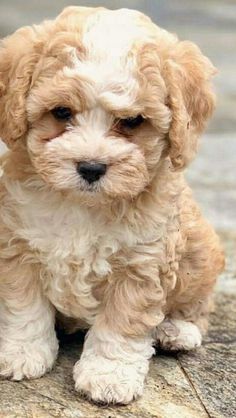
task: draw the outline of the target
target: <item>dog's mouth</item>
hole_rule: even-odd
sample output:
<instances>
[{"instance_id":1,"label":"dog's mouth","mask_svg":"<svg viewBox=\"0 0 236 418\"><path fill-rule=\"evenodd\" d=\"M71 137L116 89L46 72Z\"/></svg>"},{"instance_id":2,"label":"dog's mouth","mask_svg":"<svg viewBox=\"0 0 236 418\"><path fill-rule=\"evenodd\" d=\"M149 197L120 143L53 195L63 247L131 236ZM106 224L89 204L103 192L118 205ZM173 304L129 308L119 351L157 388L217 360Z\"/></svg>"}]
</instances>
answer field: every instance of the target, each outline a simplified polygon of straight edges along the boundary
<instances>
[{"instance_id":1,"label":"dog's mouth","mask_svg":"<svg viewBox=\"0 0 236 418\"><path fill-rule=\"evenodd\" d=\"M102 189L100 182L102 181L100 181L95 184L87 184L86 182L82 182L84 183L80 185L80 191L85 192L89 192L87 193L93 194L101 192L101 188Z\"/></svg>"},{"instance_id":2,"label":"dog's mouth","mask_svg":"<svg viewBox=\"0 0 236 418\"><path fill-rule=\"evenodd\" d=\"M79 178L79 183L76 188L77 190L78 191L86 194L87 192L89 195L93 195L98 194L104 191L105 181L106 179L103 177L97 180L98 181L89 182L86 180L80 177Z\"/></svg>"}]
</instances>

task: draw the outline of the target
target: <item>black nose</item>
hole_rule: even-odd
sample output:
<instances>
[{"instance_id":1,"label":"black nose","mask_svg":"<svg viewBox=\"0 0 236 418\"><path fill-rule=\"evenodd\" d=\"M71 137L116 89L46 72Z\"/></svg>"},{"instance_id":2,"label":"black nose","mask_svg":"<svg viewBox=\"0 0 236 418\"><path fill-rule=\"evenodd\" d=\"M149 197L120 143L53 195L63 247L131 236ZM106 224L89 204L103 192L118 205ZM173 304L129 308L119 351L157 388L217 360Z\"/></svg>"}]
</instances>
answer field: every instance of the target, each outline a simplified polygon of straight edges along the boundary
<instances>
[{"instance_id":1,"label":"black nose","mask_svg":"<svg viewBox=\"0 0 236 418\"><path fill-rule=\"evenodd\" d=\"M84 179L90 184L100 179L100 177L104 175L106 171L107 166L104 164L100 163L96 163L80 162L77 166L77 170L80 175Z\"/></svg>"}]
</instances>

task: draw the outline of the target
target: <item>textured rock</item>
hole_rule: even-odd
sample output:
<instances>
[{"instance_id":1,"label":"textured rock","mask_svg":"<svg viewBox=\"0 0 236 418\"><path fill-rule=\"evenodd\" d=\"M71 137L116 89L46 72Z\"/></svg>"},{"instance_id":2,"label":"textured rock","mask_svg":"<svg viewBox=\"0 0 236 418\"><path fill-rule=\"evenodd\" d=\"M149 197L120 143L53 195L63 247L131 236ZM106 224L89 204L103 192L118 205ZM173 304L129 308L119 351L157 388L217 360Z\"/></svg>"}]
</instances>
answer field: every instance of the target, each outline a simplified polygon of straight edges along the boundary
<instances>
[{"instance_id":1,"label":"textured rock","mask_svg":"<svg viewBox=\"0 0 236 418\"><path fill-rule=\"evenodd\" d=\"M200 349L193 353L183 354L179 354L178 358L187 378L188 378L190 383L194 388L205 409L211 417L217 418L224 417L228 418L236 416L236 342L236 300L234 295L226 295L220 294L217 298L216 311L211 318L211 325L210 332L203 345Z\"/></svg>"},{"instance_id":2,"label":"textured rock","mask_svg":"<svg viewBox=\"0 0 236 418\"><path fill-rule=\"evenodd\" d=\"M215 312L211 314L209 334L204 338L203 346L194 353L182 354L178 354L178 359L185 373L205 409L211 417L218 418L224 417L227 418L236 416L236 315L236 260L235 256L236 252L236 240L234 234L222 236L226 252L226 270L219 280L215 301Z\"/></svg>"},{"instance_id":3,"label":"textured rock","mask_svg":"<svg viewBox=\"0 0 236 418\"><path fill-rule=\"evenodd\" d=\"M34 381L14 382L2 381L0 394L1 418L50 417L81 418L79 417L115 418L122 417L127 418L131 417L142 418L167 418L173 414L175 418L203 418L208 416L199 402L195 392L189 383L175 358L171 357L159 356L152 359L150 370L143 397L126 407L99 407L79 397L75 391L72 376L72 368L81 351L80 335L69 339L63 345L55 368L52 372L40 379Z\"/></svg>"}]
</instances>

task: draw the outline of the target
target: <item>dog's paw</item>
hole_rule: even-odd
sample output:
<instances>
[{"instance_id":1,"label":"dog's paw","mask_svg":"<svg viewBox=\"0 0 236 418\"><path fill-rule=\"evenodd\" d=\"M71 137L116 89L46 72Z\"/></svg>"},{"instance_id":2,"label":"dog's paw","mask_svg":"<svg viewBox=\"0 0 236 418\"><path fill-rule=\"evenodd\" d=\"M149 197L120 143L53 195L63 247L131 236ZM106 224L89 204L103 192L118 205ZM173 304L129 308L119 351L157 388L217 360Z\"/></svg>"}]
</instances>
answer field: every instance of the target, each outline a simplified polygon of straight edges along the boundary
<instances>
[{"instance_id":1,"label":"dog's paw","mask_svg":"<svg viewBox=\"0 0 236 418\"><path fill-rule=\"evenodd\" d=\"M19 381L24 378L31 379L38 378L42 376L51 369L57 356L58 346L56 339L53 344L50 345L46 342L42 341L31 343L26 343L22 344L15 342L11 344L4 344L0 349L0 376L6 378L10 378L13 380Z\"/></svg>"},{"instance_id":2,"label":"dog's paw","mask_svg":"<svg viewBox=\"0 0 236 418\"><path fill-rule=\"evenodd\" d=\"M108 359L101 356L93 355L80 360L74 365L74 377L76 390L81 394L98 403L107 404L127 404L142 394L143 390L144 382L145 377L148 371L148 360L144 360L140 362L128 363L114 359Z\"/></svg>"},{"instance_id":3,"label":"dog's paw","mask_svg":"<svg viewBox=\"0 0 236 418\"><path fill-rule=\"evenodd\" d=\"M154 337L157 342L163 349L171 351L177 351L181 350L185 351L192 350L196 348L201 346L202 338L199 328L193 323L181 320L173 319L165 320L155 329Z\"/></svg>"}]
</instances>

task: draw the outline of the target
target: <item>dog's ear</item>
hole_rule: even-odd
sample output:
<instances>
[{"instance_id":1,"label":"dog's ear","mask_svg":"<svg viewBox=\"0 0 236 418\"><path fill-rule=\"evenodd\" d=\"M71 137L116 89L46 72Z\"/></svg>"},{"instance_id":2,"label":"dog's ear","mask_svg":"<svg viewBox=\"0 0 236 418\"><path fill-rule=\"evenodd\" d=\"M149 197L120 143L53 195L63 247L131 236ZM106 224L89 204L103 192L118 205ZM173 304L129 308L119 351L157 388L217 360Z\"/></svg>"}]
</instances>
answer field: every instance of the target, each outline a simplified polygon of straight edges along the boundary
<instances>
[{"instance_id":1,"label":"dog's ear","mask_svg":"<svg viewBox=\"0 0 236 418\"><path fill-rule=\"evenodd\" d=\"M169 133L170 149L170 157L174 168L178 169L183 167L192 159L196 152L197 148L197 140L204 128L207 120L211 115L214 109L215 99L210 82L212 76L217 72L207 57L205 57L197 46L190 42L179 42L174 48L164 65L165 79L168 91L168 104L172 113L172 121Z\"/></svg>"},{"instance_id":2,"label":"dog's ear","mask_svg":"<svg viewBox=\"0 0 236 418\"><path fill-rule=\"evenodd\" d=\"M0 138L11 148L23 138L27 130L26 100L31 84L32 77L37 63L42 55L42 53L46 54L47 47L50 52L50 42L54 31L61 32L69 31L74 32L78 32L83 20L91 13L95 12L93 8L79 7L68 7L55 19L54 23L46 21L39 25L21 28L11 35L1 41L0 46ZM60 51L63 45L59 45Z\"/></svg>"},{"instance_id":3,"label":"dog's ear","mask_svg":"<svg viewBox=\"0 0 236 418\"><path fill-rule=\"evenodd\" d=\"M0 46L0 138L11 148L23 137L27 130L26 103L26 99L29 89L33 72L39 56L34 47L37 39L37 34L35 29L30 27L26 27L18 30L12 35L2 40Z\"/></svg>"}]
</instances>

